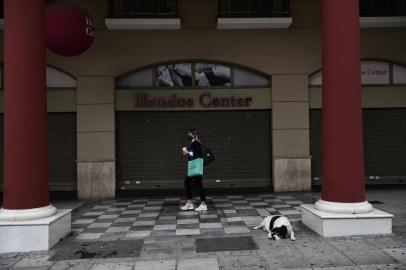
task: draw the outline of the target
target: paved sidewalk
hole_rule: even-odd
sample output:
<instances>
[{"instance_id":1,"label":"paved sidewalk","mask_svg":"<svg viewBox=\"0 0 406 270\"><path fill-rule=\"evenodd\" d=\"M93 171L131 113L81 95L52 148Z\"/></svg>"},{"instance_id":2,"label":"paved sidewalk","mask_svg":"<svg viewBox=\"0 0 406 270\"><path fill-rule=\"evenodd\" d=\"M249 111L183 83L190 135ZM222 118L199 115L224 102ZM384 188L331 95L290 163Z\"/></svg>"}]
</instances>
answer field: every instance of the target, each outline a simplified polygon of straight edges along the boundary
<instances>
[{"instance_id":1,"label":"paved sidewalk","mask_svg":"<svg viewBox=\"0 0 406 270\"><path fill-rule=\"evenodd\" d=\"M263 217L270 215L284 215L289 217L293 223L301 220L300 204L304 203L291 196L270 194L254 195L221 196L207 197L208 211L203 212L189 211L180 212L179 207L185 203L183 199L174 197L157 199L129 199L100 201L96 203L87 205L87 210L72 223L73 231L77 234L76 238L82 240L112 240L138 238L146 238L150 236L167 235L197 235L208 236L238 233L250 233L253 226L259 224Z\"/></svg>"},{"instance_id":2,"label":"paved sidewalk","mask_svg":"<svg viewBox=\"0 0 406 270\"><path fill-rule=\"evenodd\" d=\"M298 205L302 203L312 203L321 196L317 192L257 194L246 194L230 196L212 196L208 201L209 211L201 213L191 211L182 212L177 208L185 202L177 197L119 199L113 200L87 201L73 212L72 234L59 243L50 251L0 255L0 269L89 269L184 270L191 269L196 270L241 269L245 270L268 269L406 269L406 226L405 189L371 191L367 193L369 201L373 202L375 207L394 214L394 233L390 235L380 235L333 238L322 238L310 230L301 223ZM271 214L282 214L288 216L292 222L297 241L286 239L279 241L269 240L263 231L253 230L253 226L260 222L262 217Z\"/></svg>"}]
</instances>

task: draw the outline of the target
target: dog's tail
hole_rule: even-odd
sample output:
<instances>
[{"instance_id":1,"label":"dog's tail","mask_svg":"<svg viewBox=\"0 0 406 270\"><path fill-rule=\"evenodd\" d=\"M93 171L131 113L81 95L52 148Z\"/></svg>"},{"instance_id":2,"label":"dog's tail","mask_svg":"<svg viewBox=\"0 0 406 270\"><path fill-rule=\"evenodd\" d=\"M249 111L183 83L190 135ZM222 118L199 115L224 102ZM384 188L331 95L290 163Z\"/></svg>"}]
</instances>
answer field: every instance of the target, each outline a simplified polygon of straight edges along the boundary
<instances>
[{"instance_id":1,"label":"dog's tail","mask_svg":"<svg viewBox=\"0 0 406 270\"><path fill-rule=\"evenodd\" d=\"M265 226L265 222L263 221L257 226L253 227L253 229L260 229L264 227Z\"/></svg>"}]
</instances>

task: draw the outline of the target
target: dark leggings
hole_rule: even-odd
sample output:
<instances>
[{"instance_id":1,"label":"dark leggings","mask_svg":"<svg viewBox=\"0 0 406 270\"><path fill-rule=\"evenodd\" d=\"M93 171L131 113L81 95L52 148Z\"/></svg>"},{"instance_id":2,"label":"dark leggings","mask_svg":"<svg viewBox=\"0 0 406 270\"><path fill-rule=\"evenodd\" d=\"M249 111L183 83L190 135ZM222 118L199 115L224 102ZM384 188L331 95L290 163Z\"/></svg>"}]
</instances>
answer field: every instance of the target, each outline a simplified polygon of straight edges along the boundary
<instances>
[{"instance_id":1,"label":"dark leggings","mask_svg":"<svg viewBox=\"0 0 406 270\"><path fill-rule=\"evenodd\" d=\"M202 181L202 176L197 176L195 177L186 177L184 183L186 189L187 199L188 199L192 200L193 196L193 194L192 190L194 185L192 186L193 181L195 185L198 188L201 201L206 201L206 198L204 189Z\"/></svg>"}]
</instances>

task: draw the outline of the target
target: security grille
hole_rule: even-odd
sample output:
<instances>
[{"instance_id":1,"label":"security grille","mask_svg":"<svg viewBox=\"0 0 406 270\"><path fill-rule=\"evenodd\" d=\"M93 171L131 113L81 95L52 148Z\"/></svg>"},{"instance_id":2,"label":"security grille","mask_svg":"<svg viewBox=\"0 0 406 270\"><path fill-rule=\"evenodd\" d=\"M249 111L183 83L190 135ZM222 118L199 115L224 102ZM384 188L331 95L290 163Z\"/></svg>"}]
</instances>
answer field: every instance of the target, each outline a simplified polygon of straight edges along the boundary
<instances>
[{"instance_id":1,"label":"security grille","mask_svg":"<svg viewBox=\"0 0 406 270\"><path fill-rule=\"evenodd\" d=\"M367 176L406 176L406 108L401 109L365 109L363 112L365 160L365 171Z\"/></svg>"},{"instance_id":2,"label":"security grille","mask_svg":"<svg viewBox=\"0 0 406 270\"><path fill-rule=\"evenodd\" d=\"M3 190L3 186L4 170L4 114L0 114L0 190Z\"/></svg>"},{"instance_id":3,"label":"security grille","mask_svg":"<svg viewBox=\"0 0 406 270\"><path fill-rule=\"evenodd\" d=\"M108 16L111 18L174 18L178 17L178 8L176 0L136 0L138 1L130 0L108 0Z\"/></svg>"},{"instance_id":4,"label":"security grille","mask_svg":"<svg viewBox=\"0 0 406 270\"><path fill-rule=\"evenodd\" d=\"M50 190L76 190L77 176L77 170L76 159L77 148L76 117L76 113L48 113L48 143L49 165L49 172Z\"/></svg>"},{"instance_id":5,"label":"security grille","mask_svg":"<svg viewBox=\"0 0 406 270\"><path fill-rule=\"evenodd\" d=\"M150 187L181 187L186 173L187 160L181 154L181 148L188 145L187 136L187 130L193 128L198 130L203 144L212 148L216 158L214 162L205 168L204 182L214 182L218 179L222 181L243 181L245 186L258 181L269 187L271 176L271 112L266 110L252 110L250 111L205 111L183 112L116 112L117 159L118 189L132 189Z\"/></svg>"},{"instance_id":6,"label":"security grille","mask_svg":"<svg viewBox=\"0 0 406 270\"><path fill-rule=\"evenodd\" d=\"M76 168L76 113L48 113L48 132L49 140L48 144L49 166L49 174L50 190L56 191L59 190L76 190L77 169ZM3 183L4 142L4 115L0 114L0 119L0 189L2 189Z\"/></svg>"},{"instance_id":7,"label":"security grille","mask_svg":"<svg viewBox=\"0 0 406 270\"><path fill-rule=\"evenodd\" d=\"M406 0L387 0L383 1L371 0L360 0L359 5L360 3L360 16L365 17L369 17L392 16L406 16Z\"/></svg>"},{"instance_id":8,"label":"security grille","mask_svg":"<svg viewBox=\"0 0 406 270\"><path fill-rule=\"evenodd\" d=\"M320 177L321 175L321 110L319 110L313 109L315 110L310 110L309 114L310 130L310 142L311 164L311 173L313 178L316 177Z\"/></svg>"},{"instance_id":9,"label":"security grille","mask_svg":"<svg viewBox=\"0 0 406 270\"><path fill-rule=\"evenodd\" d=\"M405 141L406 135L406 108L386 109L363 109L363 116L364 153L365 167L365 174L369 180L370 176L379 177L375 179L382 179L395 177L401 179L406 178L406 145ZM310 139L312 162L312 173L313 177L321 177L321 110L310 110Z\"/></svg>"},{"instance_id":10,"label":"security grille","mask_svg":"<svg viewBox=\"0 0 406 270\"><path fill-rule=\"evenodd\" d=\"M289 17L289 0L219 0L219 13L220 17L278 17Z\"/></svg>"}]
</instances>

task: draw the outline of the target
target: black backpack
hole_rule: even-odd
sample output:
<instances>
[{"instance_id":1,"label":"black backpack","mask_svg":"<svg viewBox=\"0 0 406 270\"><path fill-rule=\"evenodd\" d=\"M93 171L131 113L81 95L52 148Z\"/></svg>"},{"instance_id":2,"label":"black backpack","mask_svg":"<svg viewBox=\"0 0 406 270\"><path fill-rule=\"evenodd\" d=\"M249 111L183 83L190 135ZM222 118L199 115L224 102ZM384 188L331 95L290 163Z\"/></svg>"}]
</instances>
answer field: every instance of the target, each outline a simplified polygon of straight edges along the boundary
<instances>
[{"instance_id":1,"label":"black backpack","mask_svg":"<svg viewBox=\"0 0 406 270\"><path fill-rule=\"evenodd\" d=\"M206 145L201 144L202 150L203 165L205 166L209 164L215 160L215 157L211 149L210 148L205 146Z\"/></svg>"}]
</instances>

